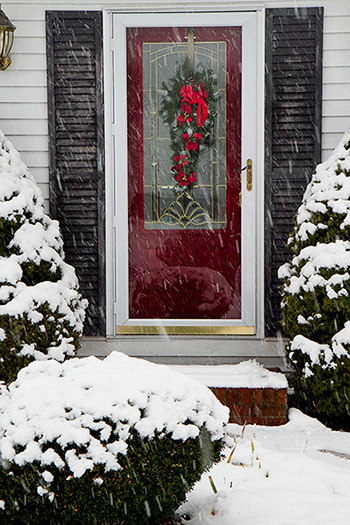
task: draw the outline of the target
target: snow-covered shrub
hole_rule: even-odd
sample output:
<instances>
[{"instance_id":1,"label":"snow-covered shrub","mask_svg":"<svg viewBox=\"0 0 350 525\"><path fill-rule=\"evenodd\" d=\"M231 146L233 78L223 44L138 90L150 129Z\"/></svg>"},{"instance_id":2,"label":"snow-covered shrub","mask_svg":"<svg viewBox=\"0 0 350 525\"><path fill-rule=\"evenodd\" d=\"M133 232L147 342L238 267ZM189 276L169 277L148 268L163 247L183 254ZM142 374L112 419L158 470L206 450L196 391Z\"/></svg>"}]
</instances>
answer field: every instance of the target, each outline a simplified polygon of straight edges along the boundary
<instances>
[{"instance_id":1,"label":"snow-covered shrub","mask_svg":"<svg viewBox=\"0 0 350 525\"><path fill-rule=\"evenodd\" d=\"M350 427L350 208L350 132L347 132L329 159L318 166L307 188L296 218L296 223L288 243L292 254L292 261L280 267L279 276L284 282L282 294L283 329L291 341L287 348L288 355L293 371L291 378L295 391L294 400L300 408L330 424Z\"/></svg>"},{"instance_id":2,"label":"snow-covered shrub","mask_svg":"<svg viewBox=\"0 0 350 525\"><path fill-rule=\"evenodd\" d=\"M57 221L53 221L45 214L41 192L11 142L0 131L0 379L8 383L16 378L18 370L34 359L44 359L51 358L62 360L68 356L73 356L78 345L78 340L82 330L86 301L81 299L78 289L78 284L74 269L63 261L63 244Z\"/></svg>"},{"instance_id":3,"label":"snow-covered shrub","mask_svg":"<svg viewBox=\"0 0 350 525\"><path fill-rule=\"evenodd\" d=\"M94 357L67 360L63 364L56 361L33 362L19 372L18 377L0 397L0 498L4 503L1 523L80 524L87 523L128 525L159 524L161 520L171 515L185 498L185 494L211 464L219 460L223 441L223 430L228 418L228 409L222 406L209 389L197 381L172 371L168 367L147 362L115 352L102 361Z\"/></svg>"}]
</instances>

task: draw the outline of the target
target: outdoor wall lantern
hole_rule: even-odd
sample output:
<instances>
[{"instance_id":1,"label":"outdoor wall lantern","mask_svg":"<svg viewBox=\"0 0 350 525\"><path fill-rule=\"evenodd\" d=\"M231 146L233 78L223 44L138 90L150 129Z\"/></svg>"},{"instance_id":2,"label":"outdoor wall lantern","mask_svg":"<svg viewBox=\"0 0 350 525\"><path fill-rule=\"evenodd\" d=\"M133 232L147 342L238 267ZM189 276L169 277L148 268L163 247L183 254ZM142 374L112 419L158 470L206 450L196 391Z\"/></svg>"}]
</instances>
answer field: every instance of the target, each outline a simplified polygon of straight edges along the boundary
<instances>
[{"instance_id":1,"label":"outdoor wall lantern","mask_svg":"<svg viewBox=\"0 0 350 525\"><path fill-rule=\"evenodd\" d=\"M11 61L9 54L11 50L13 42L13 34L16 28L1 9L1 3L0 5L0 70L4 70L10 65Z\"/></svg>"}]
</instances>

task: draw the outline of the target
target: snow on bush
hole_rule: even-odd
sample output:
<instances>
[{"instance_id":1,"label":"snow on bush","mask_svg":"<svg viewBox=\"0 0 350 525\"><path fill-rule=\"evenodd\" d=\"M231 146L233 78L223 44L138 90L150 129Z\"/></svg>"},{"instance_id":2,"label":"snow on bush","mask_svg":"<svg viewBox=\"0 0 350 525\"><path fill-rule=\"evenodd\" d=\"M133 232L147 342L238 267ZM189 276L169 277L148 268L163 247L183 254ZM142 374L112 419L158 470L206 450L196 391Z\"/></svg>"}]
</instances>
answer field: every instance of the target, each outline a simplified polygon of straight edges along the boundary
<instances>
[{"instance_id":1,"label":"snow on bush","mask_svg":"<svg viewBox=\"0 0 350 525\"><path fill-rule=\"evenodd\" d=\"M94 357L67 360L63 364L53 360L32 363L20 371L17 378L0 397L0 457L3 469L0 473L0 499L14 516L35 512L43 523L47 516L55 516L58 522L82 523L91 512L87 522L108 523L156 523L159 516L167 517L184 500L186 492L200 476L203 470L219 459L225 425L228 419L228 409L222 406L209 389L199 382L172 371L167 367L136 359L114 352L102 361Z\"/></svg>"},{"instance_id":2,"label":"snow on bush","mask_svg":"<svg viewBox=\"0 0 350 525\"><path fill-rule=\"evenodd\" d=\"M279 276L284 282L282 294L282 308L284 331L292 339L287 349L290 362L294 370L292 381L295 388L295 400L301 408L309 413L314 414L329 424L350 425L350 324L350 131L345 135L329 159L318 166L305 192L303 201L297 213L295 226L288 242L292 255L291 261L280 268Z\"/></svg>"},{"instance_id":3,"label":"snow on bush","mask_svg":"<svg viewBox=\"0 0 350 525\"><path fill-rule=\"evenodd\" d=\"M0 378L8 383L16 377L17 371L31 360L52 358L62 360L67 356L73 356L78 345L78 339L82 331L86 301L81 299L78 289L78 282L73 268L64 262L63 245L58 222L50 219L44 212L43 199L40 190L11 142L0 131L0 326Z\"/></svg>"}]
</instances>

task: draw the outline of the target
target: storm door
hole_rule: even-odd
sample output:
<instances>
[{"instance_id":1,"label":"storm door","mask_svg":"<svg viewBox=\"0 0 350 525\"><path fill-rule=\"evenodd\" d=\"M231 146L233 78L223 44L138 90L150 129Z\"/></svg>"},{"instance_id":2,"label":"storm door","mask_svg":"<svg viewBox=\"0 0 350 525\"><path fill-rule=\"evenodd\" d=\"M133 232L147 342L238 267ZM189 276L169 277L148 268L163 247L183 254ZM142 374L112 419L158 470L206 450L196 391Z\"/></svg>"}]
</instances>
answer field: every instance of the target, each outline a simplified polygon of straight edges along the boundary
<instances>
[{"instance_id":1,"label":"storm door","mask_svg":"<svg viewBox=\"0 0 350 525\"><path fill-rule=\"evenodd\" d=\"M117 333L158 333L163 325L169 333L237 333L237 327L242 327L244 285L242 281L242 203L241 170L247 159L242 159L242 26L219 26L141 27L126 27L127 170L127 232L128 244L125 292L124 306L118 310L125 313L117 321ZM242 333L254 333L254 327L246 326Z\"/></svg>"}]
</instances>

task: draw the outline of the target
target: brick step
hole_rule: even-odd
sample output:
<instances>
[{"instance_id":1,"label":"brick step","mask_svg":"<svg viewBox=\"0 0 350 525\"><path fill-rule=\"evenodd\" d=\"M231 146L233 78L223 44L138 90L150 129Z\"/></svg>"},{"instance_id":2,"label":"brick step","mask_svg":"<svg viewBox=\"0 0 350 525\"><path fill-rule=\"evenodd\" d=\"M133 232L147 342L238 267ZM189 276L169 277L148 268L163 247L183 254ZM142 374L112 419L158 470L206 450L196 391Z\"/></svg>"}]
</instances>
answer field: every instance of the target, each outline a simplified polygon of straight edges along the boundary
<instances>
[{"instance_id":1,"label":"brick step","mask_svg":"<svg viewBox=\"0 0 350 525\"><path fill-rule=\"evenodd\" d=\"M274 426L286 424L288 420L287 413L287 388L263 388L229 387L209 387L222 404L228 407L230 411L230 423L245 424L253 424L269 426Z\"/></svg>"}]
</instances>

